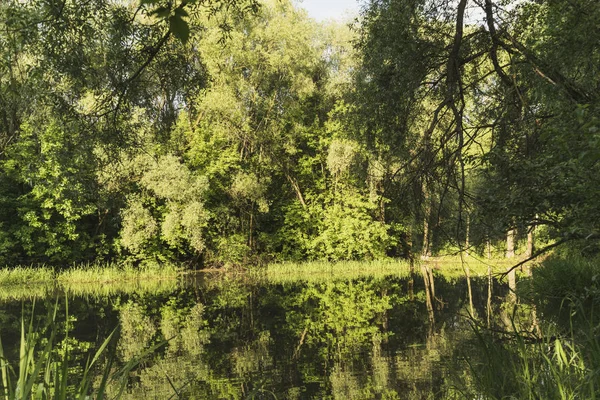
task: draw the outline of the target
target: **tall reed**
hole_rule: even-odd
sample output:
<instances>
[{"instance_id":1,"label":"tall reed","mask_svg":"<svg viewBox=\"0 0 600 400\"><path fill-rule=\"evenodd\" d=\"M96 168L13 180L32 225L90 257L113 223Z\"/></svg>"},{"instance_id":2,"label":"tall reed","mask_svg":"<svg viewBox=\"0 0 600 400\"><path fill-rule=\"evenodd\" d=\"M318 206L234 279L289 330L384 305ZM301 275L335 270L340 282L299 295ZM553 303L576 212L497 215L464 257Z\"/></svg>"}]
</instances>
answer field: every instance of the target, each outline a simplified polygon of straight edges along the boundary
<instances>
[{"instance_id":1,"label":"tall reed","mask_svg":"<svg viewBox=\"0 0 600 400\"><path fill-rule=\"evenodd\" d=\"M531 314L525 325L514 313L506 332L485 329L473 321L475 355L465 358L470 367L470 382L459 378L462 395L469 398L496 399L542 399L546 400L587 399L600 399L600 320L595 311L600 300L600 259L589 259L571 255L566 256L553 256L547 259L539 266L533 269L533 277L522 280L517 289L522 304L513 306L520 311L529 308ZM543 320L538 320L537 315L543 316ZM527 326L536 328L531 331Z\"/></svg>"},{"instance_id":2,"label":"tall reed","mask_svg":"<svg viewBox=\"0 0 600 400\"><path fill-rule=\"evenodd\" d=\"M63 341L58 340L59 330L56 318L59 308L58 300L47 317L44 325L38 329L34 328L34 311L27 324L24 315L21 319L21 331L18 360L14 362L7 357L0 337L0 399L5 400L45 400L49 399L60 400L72 399L81 400L93 398L99 400L107 398L107 388L111 385L111 391L119 398L126 386L129 372L136 367L142 358L153 352L155 348L148 349L140 358L131 360L120 368L114 368L116 342L118 328L114 329L98 348L94 354L89 356L81 373L73 372L72 355L68 343L69 333L67 328ZM68 305L66 305L66 313L68 322Z\"/></svg>"}]
</instances>

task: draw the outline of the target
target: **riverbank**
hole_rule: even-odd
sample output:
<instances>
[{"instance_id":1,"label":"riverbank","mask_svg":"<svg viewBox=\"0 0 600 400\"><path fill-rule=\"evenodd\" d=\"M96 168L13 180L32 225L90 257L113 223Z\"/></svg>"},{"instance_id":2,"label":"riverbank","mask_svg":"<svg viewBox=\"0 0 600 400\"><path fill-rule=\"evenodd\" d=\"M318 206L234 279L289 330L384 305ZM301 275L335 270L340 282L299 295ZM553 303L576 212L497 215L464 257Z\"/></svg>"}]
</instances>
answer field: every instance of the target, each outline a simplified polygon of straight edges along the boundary
<instances>
[{"instance_id":1,"label":"riverbank","mask_svg":"<svg viewBox=\"0 0 600 400\"><path fill-rule=\"evenodd\" d=\"M474 257L443 256L416 261L412 264L407 260L390 259L369 261L345 261L333 262L321 261L299 262L287 262L270 264L265 267L235 269L236 273L255 275L264 275L268 278L295 279L310 279L328 277L342 277L349 278L367 275L379 276L390 275L406 276L412 270L417 272L422 265L432 269L434 273L443 275L450 278L464 276L467 268L471 276L483 276L488 274L490 270L494 274L501 274L520 260L499 258L491 259L481 259ZM174 264L149 265L136 267L114 263L96 263L94 264L84 264L60 269L46 266L22 266L0 269L0 287L13 286L27 286L45 284L112 284L142 280L175 279L188 272L182 267ZM229 273L231 268L202 270L202 272L219 273Z\"/></svg>"},{"instance_id":2,"label":"riverbank","mask_svg":"<svg viewBox=\"0 0 600 400\"><path fill-rule=\"evenodd\" d=\"M0 269L0 286L33 285L41 284L60 283L76 284L81 283L113 283L126 281L177 278L183 270L181 267L169 264L138 267L116 264L99 264L85 264L59 269L46 266L32 266L26 267L22 266Z\"/></svg>"},{"instance_id":3,"label":"riverbank","mask_svg":"<svg viewBox=\"0 0 600 400\"><path fill-rule=\"evenodd\" d=\"M265 267L265 276L270 281L279 282L303 280L308 281L317 281L340 278L351 279L367 275L372 276L385 276L389 275L408 276L411 270L410 262L406 260L382 260L380 261L344 261L332 263L323 261L303 262L296 263L290 262L270 264Z\"/></svg>"},{"instance_id":4,"label":"riverbank","mask_svg":"<svg viewBox=\"0 0 600 400\"><path fill-rule=\"evenodd\" d=\"M369 261L345 261L332 263L323 261L301 262L286 262L267 265L265 268L267 279L279 281L292 280L320 280L324 278L335 278L339 277L350 278L368 275L379 276L393 275L406 276L412 272L420 272L421 267L430 268L433 273L449 279L456 279L464 277L467 273L472 277L481 277L486 276L491 272L495 277L503 274L510 268L520 262L521 258L494 258L488 259L475 256L455 256L430 257L426 260L417 260L412 263L407 260L397 260L393 259ZM521 273L521 267L517 271Z\"/></svg>"}]
</instances>

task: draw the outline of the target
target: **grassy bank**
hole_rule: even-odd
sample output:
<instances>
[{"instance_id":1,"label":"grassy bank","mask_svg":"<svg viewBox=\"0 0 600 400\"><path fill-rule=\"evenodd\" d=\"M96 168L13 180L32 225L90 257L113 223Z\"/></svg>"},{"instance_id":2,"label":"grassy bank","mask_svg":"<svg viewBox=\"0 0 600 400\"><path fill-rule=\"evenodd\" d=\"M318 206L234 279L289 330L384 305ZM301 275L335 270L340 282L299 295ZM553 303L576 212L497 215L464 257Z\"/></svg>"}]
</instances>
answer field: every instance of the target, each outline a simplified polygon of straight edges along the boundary
<instances>
[{"instance_id":1,"label":"grassy bank","mask_svg":"<svg viewBox=\"0 0 600 400\"><path fill-rule=\"evenodd\" d=\"M135 267L112 264L92 264L90 265L82 265L61 271L57 274L56 281L63 283L109 283L129 281L176 278L182 271L183 269L172 264L168 264L157 266Z\"/></svg>"},{"instance_id":2,"label":"grassy bank","mask_svg":"<svg viewBox=\"0 0 600 400\"><path fill-rule=\"evenodd\" d=\"M464 277L466 268L469 270L469 274L473 277L480 277L488 275L490 268L493 275L503 274L510 268L523 259L517 257L508 259L503 257L491 258L490 259L474 255L445 255L447 256L432 257L427 260L421 260L420 263L428 266L432 269L434 273L450 279ZM527 267L523 265L523 270ZM520 272L520 267L517 272Z\"/></svg>"},{"instance_id":3,"label":"grassy bank","mask_svg":"<svg viewBox=\"0 0 600 400\"><path fill-rule=\"evenodd\" d=\"M176 278L181 271L181 268L171 265L140 267L134 267L116 264L84 264L69 268L59 269L43 266L17 267L0 269L0 286L26 285L47 284L55 282L60 283L106 283L150 279L157 279Z\"/></svg>"},{"instance_id":4,"label":"grassy bank","mask_svg":"<svg viewBox=\"0 0 600 400\"><path fill-rule=\"evenodd\" d=\"M135 267L119 264L109 264L93 263L58 269L45 266L16 267L0 269L0 285L5 295L12 293L10 297L19 298L24 295L41 296L58 288L77 294L108 294L138 286L165 286L161 284L148 284L153 281L173 280L183 274L183 269L172 264ZM254 279L266 279L273 282L308 280L312 281L336 279L352 279L365 276L381 277L390 275L407 276L411 270L409 261L388 259L375 261L352 261L330 262L322 261L294 263L290 262L271 264L263 269L242 269L236 272ZM464 276L467 267L472 277L487 275L489 266L494 274L502 273L519 260L513 259L480 259L473 257L445 256L414 262L413 270L419 272L422 265L430 267L434 273L448 279L458 279ZM213 270L219 274L232 272L228 270Z\"/></svg>"},{"instance_id":5,"label":"grassy bank","mask_svg":"<svg viewBox=\"0 0 600 400\"><path fill-rule=\"evenodd\" d=\"M382 261L373 261L363 262L359 261L325 262L320 261L296 263L289 262L285 263L271 264L266 267L266 276L269 281L276 282L295 281L299 280L314 281L318 281L343 278L350 279L365 276L386 276L390 275L399 276L408 276L410 273L410 263L407 261L384 260Z\"/></svg>"},{"instance_id":6,"label":"grassy bank","mask_svg":"<svg viewBox=\"0 0 600 400\"><path fill-rule=\"evenodd\" d=\"M271 264L266 267L266 275L269 280L276 282L302 280L321 280L325 279L354 278L364 276L385 276L389 275L404 276L410 274L411 269L409 260L393 260L326 262L325 261L303 262L296 263L290 262ZM447 279L458 279L464 277L467 268L471 277L487 276L490 268L492 273L496 275L504 273L509 268L516 264L520 259L493 258L489 259L471 256L443 256L441 257L432 257L427 260L419 260L414 262L413 267L414 272L420 272L420 266L430 267L434 273Z\"/></svg>"}]
</instances>

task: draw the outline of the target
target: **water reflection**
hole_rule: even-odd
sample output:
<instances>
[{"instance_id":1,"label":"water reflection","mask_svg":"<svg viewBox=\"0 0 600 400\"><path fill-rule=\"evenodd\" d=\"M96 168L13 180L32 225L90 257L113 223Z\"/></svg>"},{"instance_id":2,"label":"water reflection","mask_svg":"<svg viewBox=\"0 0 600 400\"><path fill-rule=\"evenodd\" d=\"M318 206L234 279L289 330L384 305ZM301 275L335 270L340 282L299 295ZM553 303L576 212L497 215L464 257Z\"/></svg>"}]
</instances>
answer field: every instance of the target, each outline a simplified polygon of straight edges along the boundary
<instances>
[{"instance_id":1,"label":"water reflection","mask_svg":"<svg viewBox=\"0 0 600 400\"><path fill-rule=\"evenodd\" d=\"M80 360L106 337L114 326L120 323L121 331L116 354L121 364L140 356L150 347L166 342L135 369L123 397L127 399L164 399L168 398L215 399L275 398L280 399L429 399L460 397L455 391L452 374L468 374L468 365L459 362L472 347L473 333L470 323L476 314L485 316L483 324L505 330L510 322L510 308L501 305L506 298L512 299L507 288L490 277L448 280L434 274L431 268L423 267L422 274L403 277L363 278L275 283L223 276L206 278L199 277L179 284L166 291L110 291L104 296L76 296L69 299L72 329L70 341L80 350ZM21 302L5 300L0 314L2 342L14 344L11 357L15 356L20 324ZM49 305L36 306L36 312L42 316Z\"/></svg>"}]
</instances>

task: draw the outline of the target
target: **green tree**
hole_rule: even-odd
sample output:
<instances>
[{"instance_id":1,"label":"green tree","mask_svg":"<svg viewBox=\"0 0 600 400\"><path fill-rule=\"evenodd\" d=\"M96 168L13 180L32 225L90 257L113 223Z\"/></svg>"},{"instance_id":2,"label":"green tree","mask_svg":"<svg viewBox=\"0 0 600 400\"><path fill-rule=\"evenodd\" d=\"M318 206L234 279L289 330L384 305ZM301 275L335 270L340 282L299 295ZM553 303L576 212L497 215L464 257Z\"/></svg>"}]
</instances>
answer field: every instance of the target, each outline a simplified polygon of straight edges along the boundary
<instances>
[{"instance_id":1,"label":"green tree","mask_svg":"<svg viewBox=\"0 0 600 400\"><path fill-rule=\"evenodd\" d=\"M482 242L491 236L499 238L518 227L522 232L538 224L550 227L555 238L563 240L595 237L597 228L579 218L585 214L588 222L597 220L591 201L585 196L594 195L595 167L582 161L594 146L597 96L586 88L596 86L596 63L591 62L598 54L597 43L583 32L593 31L597 5L587 1L565 2L496 2L489 0L475 5L463 0L452 6L434 1L372 1L364 12L359 44L362 60L358 83L358 115L383 115L361 129L368 134L360 141L378 150L377 143L398 143L386 152L404 161L392 176L403 190L395 194L391 204L405 200L412 190L413 215L424 215L424 248L432 226L438 243L449 242L463 248L467 234L467 214L475 213L478 217L470 220L483 224L469 242ZM579 193L577 202L570 195L586 186L586 194ZM585 183L577 176L587 170ZM440 223L450 217L455 223ZM379 145L379 154L386 148Z\"/></svg>"}]
</instances>

